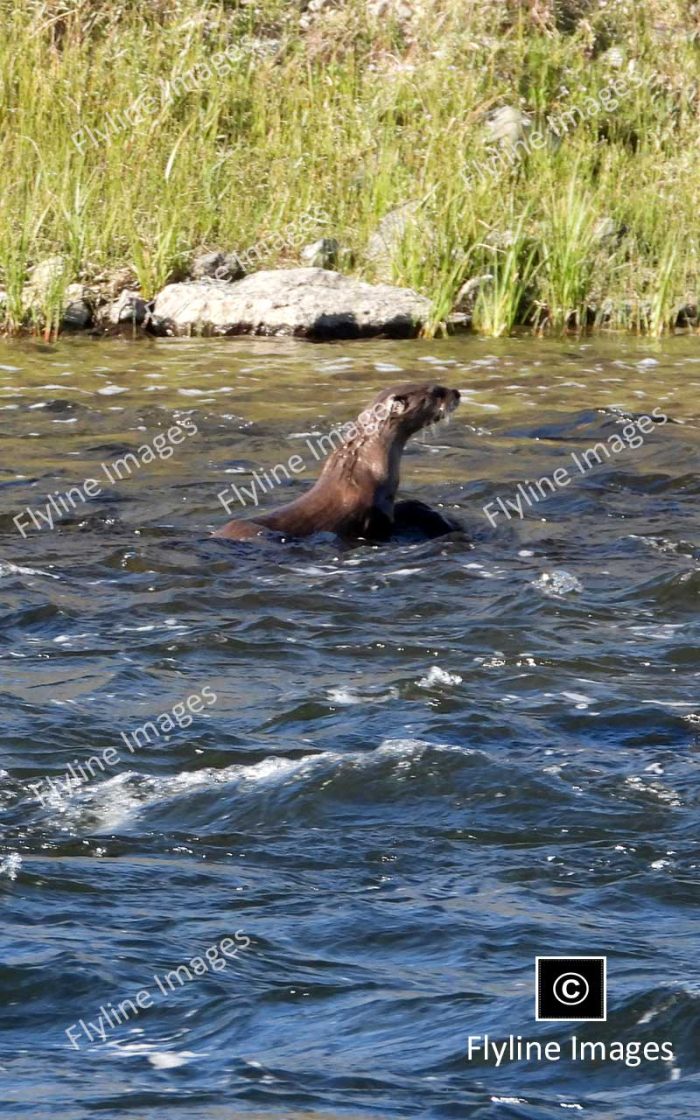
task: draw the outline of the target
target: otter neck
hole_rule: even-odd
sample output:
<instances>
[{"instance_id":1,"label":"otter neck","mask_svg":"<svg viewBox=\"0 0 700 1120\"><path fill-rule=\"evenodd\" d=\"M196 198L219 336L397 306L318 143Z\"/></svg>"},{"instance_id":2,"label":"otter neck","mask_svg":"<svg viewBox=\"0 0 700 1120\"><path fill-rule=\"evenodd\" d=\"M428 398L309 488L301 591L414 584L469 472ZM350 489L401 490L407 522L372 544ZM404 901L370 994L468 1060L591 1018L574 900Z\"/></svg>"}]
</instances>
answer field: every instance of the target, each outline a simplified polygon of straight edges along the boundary
<instances>
[{"instance_id":1,"label":"otter neck","mask_svg":"<svg viewBox=\"0 0 700 1120\"><path fill-rule=\"evenodd\" d=\"M327 460L319 480L332 478L351 483L360 488L366 488L372 496L371 503L389 516L393 516L393 506L400 480L400 468L401 458L408 436L396 431L382 432L371 433L361 432L352 434Z\"/></svg>"}]
</instances>

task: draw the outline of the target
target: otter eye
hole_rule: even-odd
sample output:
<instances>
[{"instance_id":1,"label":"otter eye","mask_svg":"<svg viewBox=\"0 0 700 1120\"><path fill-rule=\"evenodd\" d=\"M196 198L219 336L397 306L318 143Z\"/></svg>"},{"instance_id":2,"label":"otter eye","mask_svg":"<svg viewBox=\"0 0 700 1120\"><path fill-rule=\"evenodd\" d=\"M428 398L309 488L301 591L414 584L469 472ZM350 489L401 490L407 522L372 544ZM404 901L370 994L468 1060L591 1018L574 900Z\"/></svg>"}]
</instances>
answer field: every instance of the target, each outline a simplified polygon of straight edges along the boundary
<instances>
[{"instance_id":1,"label":"otter eye","mask_svg":"<svg viewBox=\"0 0 700 1120\"><path fill-rule=\"evenodd\" d=\"M408 407L406 397L393 397L391 405L391 415L401 415Z\"/></svg>"}]
</instances>

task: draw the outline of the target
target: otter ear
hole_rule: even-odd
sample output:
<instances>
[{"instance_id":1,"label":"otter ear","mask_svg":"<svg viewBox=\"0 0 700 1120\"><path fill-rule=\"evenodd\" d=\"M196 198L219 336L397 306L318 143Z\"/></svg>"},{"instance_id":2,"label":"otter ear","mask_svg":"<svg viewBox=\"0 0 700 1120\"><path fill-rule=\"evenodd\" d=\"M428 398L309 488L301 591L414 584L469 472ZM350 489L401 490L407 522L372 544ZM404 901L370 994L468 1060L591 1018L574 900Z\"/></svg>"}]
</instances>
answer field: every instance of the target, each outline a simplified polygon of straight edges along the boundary
<instances>
[{"instance_id":1,"label":"otter ear","mask_svg":"<svg viewBox=\"0 0 700 1120\"><path fill-rule=\"evenodd\" d=\"M407 410L408 404L406 396L396 396L392 398L390 413L392 415L401 415Z\"/></svg>"}]
</instances>

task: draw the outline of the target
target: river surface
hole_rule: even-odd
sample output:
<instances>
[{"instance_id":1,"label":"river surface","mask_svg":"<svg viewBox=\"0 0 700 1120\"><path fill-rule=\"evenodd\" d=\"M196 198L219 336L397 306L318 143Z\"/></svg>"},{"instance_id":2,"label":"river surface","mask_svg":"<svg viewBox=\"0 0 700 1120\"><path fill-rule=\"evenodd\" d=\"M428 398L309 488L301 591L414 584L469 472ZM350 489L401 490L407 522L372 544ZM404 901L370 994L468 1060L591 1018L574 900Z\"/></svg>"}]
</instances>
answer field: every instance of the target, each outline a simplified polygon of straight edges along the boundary
<instances>
[{"instance_id":1,"label":"river surface","mask_svg":"<svg viewBox=\"0 0 700 1120\"><path fill-rule=\"evenodd\" d=\"M697 339L556 341L462 339L433 342L375 342L322 346L262 340L23 343L0 347L0 766L2 953L0 957L0 1112L13 1120L406 1118L696 1120L700 1113L698 559L700 552L700 355ZM314 438L355 416L379 389L404 380L434 379L463 391L453 422L411 442L404 458L403 490L459 516L467 533L436 542L341 548L329 538L265 548L207 538L227 517L216 494L299 456L304 467L263 500L268 504L299 494L318 470ZM535 1021L535 957L608 957L608 1022ZM484 1034L560 1043L560 1060L493 1060L467 1043ZM573 1060L570 1036L622 1046L625 1059ZM522 490L559 470L558 485L527 506ZM670 1058L660 1053L635 1065L635 1043L669 1043Z\"/></svg>"}]
</instances>

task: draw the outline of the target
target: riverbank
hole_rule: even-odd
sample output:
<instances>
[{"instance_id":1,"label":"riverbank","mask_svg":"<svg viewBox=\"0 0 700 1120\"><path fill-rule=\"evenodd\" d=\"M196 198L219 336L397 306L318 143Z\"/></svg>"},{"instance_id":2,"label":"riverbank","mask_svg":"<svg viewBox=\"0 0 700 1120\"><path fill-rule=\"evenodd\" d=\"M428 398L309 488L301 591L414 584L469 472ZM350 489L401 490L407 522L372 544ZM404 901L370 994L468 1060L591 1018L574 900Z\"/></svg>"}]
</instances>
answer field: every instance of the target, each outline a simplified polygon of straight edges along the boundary
<instances>
[{"instance_id":1,"label":"riverbank","mask_svg":"<svg viewBox=\"0 0 700 1120\"><path fill-rule=\"evenodd\" d=\"M6 332L99 329L137 322L140 312L167 284L205 275L225 284L262 269L325 265L356 280L408 288L430 302L423 333L440 331L453 311L477 331L500 336L521 325L547 332L596 328L659 332L696 326L699 283L697 194L700 126L697 62L700 21L693 7L666 0L589 4L585 0L464 4L462 0L358 0L293 4L274 0L231 7L167 0L133 10L117 3L4 3L0 71L3 84L0 251L0 324Z\"/></svg>"}]
</instances>

